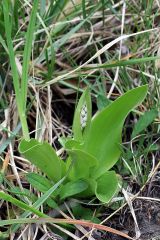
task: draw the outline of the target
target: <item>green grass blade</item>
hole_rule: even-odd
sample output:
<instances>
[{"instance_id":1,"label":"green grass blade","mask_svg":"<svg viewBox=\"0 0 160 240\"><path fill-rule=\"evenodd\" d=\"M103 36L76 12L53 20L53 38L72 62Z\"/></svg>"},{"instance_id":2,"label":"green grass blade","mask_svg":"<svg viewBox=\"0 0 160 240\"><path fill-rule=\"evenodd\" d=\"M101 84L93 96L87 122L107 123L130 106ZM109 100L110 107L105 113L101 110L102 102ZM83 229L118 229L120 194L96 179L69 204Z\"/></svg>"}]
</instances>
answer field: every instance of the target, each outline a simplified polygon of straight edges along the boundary
<instances>
[{"instance_id":1,"label":"green grass blade","mask_svg":"<svg viewBox=\"0 0 160 240\"><path fill-rule=\"evenodd\" d=\"M118 60L114 62L101 64L93 64L93 66L87 66L83 68L88 70L91 69L96 69L97 67L97 69L101 68L110 69L116 67L121 67L128 66L136 64L141 64L145 63L149 61L154 61L160 58L159 56L155 56L151 57L137 58L134 59L126 60Z\"/></svg>"},{"instance_id":2,"label":"green grass blade","mask_svg":"<svg viewBox=\"0 0 160 240\"><path fill-rule=\"evenodd\" d=\"M32 207L36 209L40 207L52 194L58 187L62 184L66 177L64 177L51 188L39 198L38 199L32 206ZM27 211L23 213L20 217L25 218L31 215L32 213L31 211ZM19 229L20 225L13 225L11 229L11 232L15 232Z\"/></svg>"},{"instance_id":3,"label":"green grass blade","mask_svg":"<svg viewBox=\"0 0 160 240\"><path fill-rule=\"evenodd\" d=\"M47 50L49 59L50 61L51 55L51 50L52 46L55 52L56 52L70 39L72 35L78 31L90 18L94 13L94 11L99 10L102 6L101 2L99 2L96 7L96 9L91 12L86 18L81 21L76 25L72 28L71 29L68 33L64 34L64 36L53 43L53 45L48 47ZM38 58L36 59L36 63L39 64L45 60L45 52L42 52ZM57 27L59 30L59 27L62 31L62 27L63 28L68 25L68 22L67 22L62 25ZM55 31L54 35L56 35L56 31L54 30ZM108 3L106 2L109 0L105 1L105 3ZM53 32L52 33L53 35Z\"/></svg>"},{"instance_id":4,"label":"green grass blade","mask_svg":"<svg viewBox=\"0 0 160 240\"><path fill-rule=\"evenodd\" d=\"M86 19L85 19L82 21L74 27L60 39L59 39L53 43L53 45L47 48L48 56L49 60L50 60L52 51L52 47L56 53L60 48L61 47L69 40L67 39L70 39L72 35L76 32L83 26L86 21ZM40 63L44 61L46 56L45 57L45 52L42 52L38 59L37 58L36 63Z\"/></svg>"},{"instance_id":5,"label":"green grass blade","mask_svg":"<svg viewBox=\"0 0 160 240\"><path fill-rule=\"evenodd\" d=\"M23 58L22 75L21 87L22 93L23 108L26 109L26 105L27 91L28 78L28 74L30 59L32 48L32 44L34 31L35 29L36 17L38 6L39 1L37 0L35 0L32 9L31 16L27 32L26 37L26 42L24 50Z\"/></svg>"},{"instance_id":6,"label":"green grass blade","mask_svg":"<svg viewBox=\"0 0 160 240\"><path fill-rule=\"evenodd\" d=\"M3 5L4 19L5 29L6 37L8 48L9 56L10 60L11 68L13 75L13 81L16 95L17 99L19 99L20 93L20 86L18 72L15 60L14 51L12 41L11 35L12 29L11 22L9 18L9 10L8 1L4 0L3 1Z\"/></svg>"},{"instance_id":7,"label":"green grass blade","mask_svg":"<svg viewBox=\"0 0 160 240\"><path fill-rule=\"evenodd\" d=\"M86 11L86 6L85 5L86 1L84 0L82 0L82 7L83 19L86 19L87 16Z\"/></svg>"},{"instance_id":8,"label":"green grass blade","mask_svg":"<svg viewBox=\"0 0 160 240\"><path fill-rule=\"evenodd\" d=\"M21 97L21 91L19 79L18 70L16 65L15 58L14 50L11 36L12 32L12 26L11 21L9 17L9 8L8 1L3 0L2 5L3 3L4 20L5 30L9 56L11 68L13 80L14 88L15 89L16 101L20 118L22 126L23 134L26 139L29 139L28 127L26 118L25 113L26 108L23 108L23 100Z\"/></svg>"},{"instance_id":9,"label":"green grass blade","mask_svg":"<svg viewBox=\"0 0 160 240\"><path fill-rule=\"evenodd\" d=\"M40 217L49 217L41 212L36 209L39 208L52 194L62 183L65 179L67 177L64 177L52 187L45 193L31 206L29 206L21 201L1 191L0 192L0 199L2 199L12 203L13 204L25 210L27 210L19 217L23 218L26 218L32 214L33 213ZM12 233L17 231L21 225L17 223L22 223L20 222L16 222L14 223L16 224L11 227L11 231Z\"/></svg>"},{"instance_id":10,"label":"green grass blade","mask_svg":"<svg viewBox=\"0 0 160 240\"><path fill-rule=\"evenodd\" d=\"M28 211L30 211L40 217L45 217L46 215L42 213L38 210L34 208L31 206L30 206L19 200L2 191L0 191L0 199L2 199L15 205L16 206L17 206L22 209L24 209Z\"/></svg>"}]
</instances>

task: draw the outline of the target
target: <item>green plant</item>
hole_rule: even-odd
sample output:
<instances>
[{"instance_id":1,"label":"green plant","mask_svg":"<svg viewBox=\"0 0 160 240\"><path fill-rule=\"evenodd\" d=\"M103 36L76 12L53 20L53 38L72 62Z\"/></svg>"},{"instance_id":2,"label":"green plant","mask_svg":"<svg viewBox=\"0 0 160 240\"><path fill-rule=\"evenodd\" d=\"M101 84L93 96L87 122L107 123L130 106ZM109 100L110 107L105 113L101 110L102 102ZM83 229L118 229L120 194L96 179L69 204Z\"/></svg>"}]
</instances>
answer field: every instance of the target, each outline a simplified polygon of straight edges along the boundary
<instances>
[{"instance_id":1,"label":"green plant","mask_svg":"<svg viewBox=\"0 0 160 240\"><path fill-rule=\"evenodd\" d=\"M53 148L47 143L41 143L34 139L29 140L31 141L22 140L19 146L19 150L29 161L37 166L41 171L45 173L50 180L54 183L58 181L65 175L66 179L57 191L53 193L52 198L56 199L58 196L61 200L74 195L78 197L90 197L95 195L101 202L109 202L114 195L118 192L121 179L113 170L110 170L118 160L121 153L121 137L124 120L130 111L142 102L147 92L147 86L145 85L129 91L99 112L91 120L91 101L90 94L88 89L85 90L80 99L75 112L73 124L73 137L69 137L61 140L62 145L68 153L68 157L66 161L61 160L56 154ZM41 190L42 188L39 183L37 176L33 176L28 178L31 184ZM81 119L83 115L85 115L85 119Z\"/></svg>"}]
</instances>

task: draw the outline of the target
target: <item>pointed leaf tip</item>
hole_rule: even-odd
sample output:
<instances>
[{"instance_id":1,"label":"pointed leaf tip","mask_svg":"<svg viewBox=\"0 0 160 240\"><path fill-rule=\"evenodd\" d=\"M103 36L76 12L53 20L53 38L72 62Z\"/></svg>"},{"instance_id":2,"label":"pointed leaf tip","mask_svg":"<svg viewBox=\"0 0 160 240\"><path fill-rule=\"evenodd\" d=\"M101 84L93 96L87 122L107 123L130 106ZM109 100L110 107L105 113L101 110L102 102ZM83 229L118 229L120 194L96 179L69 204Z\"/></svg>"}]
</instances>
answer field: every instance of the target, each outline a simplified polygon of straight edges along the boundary
<instances>
[{"instance_id":1,"label":"pointed leaf tip","mask_svg":"<svg viewBox=\"0 0 160 240\"><path fill-rule=\"evenodd\" d=\"M86 136L84 150L95 157L98 161L99 167L96 168L94 173L96 177L98 177L105 172L111 168L117 161L119 157L121 152L120 148L121 142L121 138L122 130L125 119L130 111L134 108L138 106L144 99L147 93L148 87L149 86L146 85L133 89L121 96L100 112L93 118L91 122L91 126L89 132Z\"/></svg>"}]
</instances>

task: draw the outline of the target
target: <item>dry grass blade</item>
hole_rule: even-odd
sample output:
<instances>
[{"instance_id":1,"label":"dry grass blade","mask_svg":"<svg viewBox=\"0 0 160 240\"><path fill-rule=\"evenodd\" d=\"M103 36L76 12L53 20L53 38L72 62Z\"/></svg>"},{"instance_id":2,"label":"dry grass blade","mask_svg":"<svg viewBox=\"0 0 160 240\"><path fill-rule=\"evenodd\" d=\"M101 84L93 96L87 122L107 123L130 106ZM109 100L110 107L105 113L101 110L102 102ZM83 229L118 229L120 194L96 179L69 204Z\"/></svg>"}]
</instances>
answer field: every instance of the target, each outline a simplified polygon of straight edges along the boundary
<instances>
[{"instance_id":1,"label":"dry grass blade","mask_svg":"<svg viewBox=\"0 0 160 240\"><path fill-rule=\"evenodd\" d=\"M137 220L133 207L132 202L128 194L125 189L122 189L122 191L127 202L129 207L134 220L135 225L136 239L138 239L140 237L141 233L138 225Z\"/></svg>"},{"instance_id":2,"label":"dry grass blade","mask_svg":"<svg viewBox=\"0 0 160 240\"><path fill-rule=\"evenodd\" d=\"M36 223L40 224L49 223L62 224L64 223L76 225L81 225L86 227L93 228L99 230L101 230L115 234L125 238L133 240L133 238L122 232L118 230L114 229L113 228L98 224L87 221L79 220L68 219L44 218L25 219L20 219L21 218L17 219L7 220L0 221L0 226L11 225L11 224L20 223L20 224L29 223L27 224Z\"/></svg>"},{"instance_id":3,"label":"dry grass blade","mask_svg":"<svg viewBox=\"0 0 160 240\"><path fill-rule=\"evenodd\" d=\"M113 46L117 43L130 37L136 36L144 33L148 33L149 32L158 30L158 28L153 28L155 29L151 29L143 31L140 32L127 35L123 35L115 39L108 44L107 44L102 48L94 55L88 60L80 66L73 70L63 75L61 75L50 81L43 85L43 87L46 86L53 84L65 78L79 70L83 67L85 66L93 60L95 59L103 53Z\"/></svg>"}]
</instances>

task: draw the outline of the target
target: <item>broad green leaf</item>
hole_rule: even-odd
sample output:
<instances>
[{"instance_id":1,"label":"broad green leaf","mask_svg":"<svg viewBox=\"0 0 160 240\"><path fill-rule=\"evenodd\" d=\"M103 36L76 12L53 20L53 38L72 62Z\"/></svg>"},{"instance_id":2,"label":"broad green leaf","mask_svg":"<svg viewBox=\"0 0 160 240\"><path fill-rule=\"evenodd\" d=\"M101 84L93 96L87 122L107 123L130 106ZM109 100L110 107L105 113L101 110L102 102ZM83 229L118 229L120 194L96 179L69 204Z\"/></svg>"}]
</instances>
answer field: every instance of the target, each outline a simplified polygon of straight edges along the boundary
<instances>
[{"instance_id":1,"label":"broad green leaf","mask_svg":"<svg viewBox=\"0 0 160 240\"><path fill-rule=\"evenodd\" d=\"M36 173L28 173L26 176L27 181L36 189L41 192L44 193L50 189L54 184L53 182L49 180L45 177ZM54 195L55 197L55 193L54 191Z\"/></svg>"},{"instance_id":2,"label":"broad green leaf","mask_svg":"<svg viewBox=\"0 0 160 240\"><path fill-rule=\"evenodd\" d=\"M118 186L118 179L114 171L107 171L107 172L100 176L97 180L97 185L95 190L95 194L98 199L102 202L107 203L111 200L118 191L119 187Z\"/></svg>"},{"instance_id":3,"label":"broad green leaf","mask_svg":"<svg viewBox=\"0 0 160 240\"><path fill-rule=\"evenodd\" d=\"M73 123L73 127L72 128L74 136L74 140L79 141L83 141L83 131L85 135L89 129L91 120L91 99L89 90L88 88L83 92L82 96L81 96L76 109L75 111ZM84 116L83 118L83 111L84 113L86 108L86 117ZM83 120L83 124L82 122Z\"/></svg>"},{"instance_id":4,"label":"broad green leaf","mask_svg":"<svg viewBox=\"0 0 160 240\"><path fill-rule=\"evenodd\" d=\"M67 161L68 168L73 160L73 165L69 173L69 177L71 180L75 180L85 178L85 179L90 177L93 167L95 167L97 164L97 160L91 155L81 150L77 149L72 149L74 150L68 150L70 157Z\"/></svg>"},{"instance_id":5,"label":"broad green leaf","mask_svg":"<svg viewBox=\"0 0 160 240\"><path fill-rule=\"evenodd\" d=\"M69 150L78 149L82 149L83 145L83 144L79 142L74 140L75 139L70 139L66 141L65 146L66 151L68 149Z\"/></svg>"},{"instance_id":6,"label":"broad green leaf","mask_svg":"<svg viewBox=\"0 0 160 240\"><path fill-rule=\"evenodd\" d=\"M72 181L67 183L61 187L60 196L61 200L66 199L64 198L70 197L77 194L82 192L87 189L88 185L84 180L79 180L75 181Z\"/></svg>"},{"instance_id":7,"label":"broad green leaf","mask_svg":"<svg viewBox=\"0 0 160 240\"><path fill-rule=\"evenodd\" d=\"M61 165L63 164L56 154L56 153L54 150L47 142L41 143L34 139L29 140L31 141L22 140L19 146L19 149L20 153L24 155L31 163L35 165L51 179L56 182L61 179Z\"/></svg>"},{"instance_id":8,"label":"broad green leaf","mask_svg":"<svg viewBox=\"0 0 160 240\"><path fill-rule=\"evenodd\" d=\"M89 178L84 180L88 183L88 188L77 196L80 198L84 197L83 198L93 197L95 194L95 189L97 184L95 179L93 178Z\"/></svg>"},{"instance_id":9,"label":"broad green leaf","mask_svg":"<svg viewBox=\"0 0 160 240\"><path fill-rule=\"evenodd\" d=\"M48 198L46 202L49 207L53 209L57 209L58 207L57 203L51 198Z\"/></svg>"},{"instance_id":10,"label":"broad green leaf","mask_svg":"<svg viewBox=\"0 0 160 240\"><path fill-rule=\"evenodd\" d=\"M34 187L38 189L36 190L42 191L40 192L44 192L53 186L53 184L45 177L36 173L28 173L26 176L27 181Z\"/></svg>"},{"instance_id":11,"label":"broad green leaf","mask_svg":"<svg viewBox=\"0 0 160 240\"><path fill-rule=\"evenodd\" d=\"M34 188L43 193L47 192L54 184L54 183L50 181L45 177L41 175L34 173L28 173L26 176L27 180ZM52 195L51 195L54 199L59 193L59 189L56 189Z\"/></svg>"},{"instance_id":12,"label":"broad green leaf","mask_svg":"<svg viewBox=\"0 0 160 240\"><path fill-rule=\"evenodd\" d=\"M94 173L95 177L99 177L113 166L117 161L119 157L121 152L120 148L122 128L126 117L130 111L142 102L147 93L147 89L149 88L145 85L129 91L127 93L120 97L103 110L96 115L92 120L90 130L84 141L85 143L84 150L95 157L98 161L99 167L96 168Z\"/></svg>"},{"instance_id":13,"label":"broad green leaf","mask_svg":"<svg viewBox=\"0 0 160 240\"><path fill-rule=\"evenodd\" d=\"M158 111L156 109L152 109L152 110L145 112L143 116L141 116L135 125L133 129L132 135L132 139L133 138L144 130L150 125L148 124L151 124L157 116L158 115Z\"/></svg>"}]
</instances>

